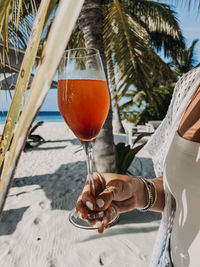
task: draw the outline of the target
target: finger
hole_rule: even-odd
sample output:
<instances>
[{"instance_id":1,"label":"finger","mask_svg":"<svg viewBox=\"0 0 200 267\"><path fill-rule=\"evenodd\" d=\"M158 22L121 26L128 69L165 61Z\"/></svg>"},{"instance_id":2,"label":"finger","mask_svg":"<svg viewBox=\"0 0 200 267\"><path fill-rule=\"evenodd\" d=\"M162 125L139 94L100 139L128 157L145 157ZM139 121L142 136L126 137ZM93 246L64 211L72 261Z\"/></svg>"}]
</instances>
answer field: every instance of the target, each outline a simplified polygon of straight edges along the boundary
<instances>
[{"instance_id":1,"label":"finger","mask_svg":"<svg viewBox=\"0 0 200 267\"><path fill-rule=\"evenodd\" d=\"M94 212L92 212L88 211L87 207L83 204L82 200L82 196L79 196L76 207L76 210L78 214L82 219L93 220L93 221L96 220L102 220L102 219L104 215L104 211Z\"/></svg>"},{"instance_id":2,"label":"finger","mask_svg":"<svg viewBox=\"0 0 200 267\"><path fill-rule=\"evenodd\" d=\"M89 176L87 179L86 184L84 187L82 194L82 199L83 203L87 206L89 210L95 210L96 206L95 195L97 195L101 192L102 192L105 187L105 181L101 176L99 173L94 173L94 186L92 186L93 189L91 190L91 184L90 186Z\"/></svg>"},{"instance_id":3,"label":"finger","mask_svg":"<svg viewBox=\"0 0 200 267\"><path fill-rule=\"evenodd\" d=\"M115 193L114 187L106 187L103 192L98 195L96 199L96 204L97 210L104 210L108 209L108 208L110 205L114 198L114 191Z\"/></svg>"},{"instance_id":4,"label":"finger","mask_svg":"<svg viewBox=\"0 0 200 267\"><path fill-rule=\"evenodd\" d=\"M98 228L98 233L101 234L104 232L104 227L102 226Z\"/></svg>"},{"instance_id":5,"label":"finger","mask_svg":"<svg viewBox=\"0 0 200 267\"><path fill-rule=\"evenodd\" d=\"M93 174L93 181L92 183L91 178L88 174L87 178L86 183L85 185L89 186L89 190L90 188L90 184L94 184L92 185L91 186L92 193L93 195L97 195L101 192L102 192L105 187L106 183L104 178L102 174L95 172Z\"/></svg>"},{"instance_id":6,"label":"finger","mask_svg":"<svg viewBox=\"0 0 200 267\"><path fill-rule=\"evenodd\" d=\"M90 187L89 185L85 185L85 186L82 193L82 197L81 199L83 203L88 209L92 211L95 210L96 206L95 198L90 192Z\"/></svg>"},{"instance_id":7,"label":"finger","mask_svg":"<svg viewBox=\"0 0 200 267\"><path fill-rule=\"evenodd\" d=\"M115 219L118 213L117 207L116 207L113 205L111 205L105 212L105 213L104 217L102 221L104 228L108 228L110 223Z\"/></svg>"},{"instance_id":8,"label":"finger","mask_svg":"<svg viewBox=\"0 0 200 267\"><path fill-rule=\"evenodd\" d=\"M80 217L84 219L86 219L88 215L88 210L87 208L82 201L82 195L80 195L77 201L76 208L77 213L82 215Z\"/></svg>"}]
</instances>

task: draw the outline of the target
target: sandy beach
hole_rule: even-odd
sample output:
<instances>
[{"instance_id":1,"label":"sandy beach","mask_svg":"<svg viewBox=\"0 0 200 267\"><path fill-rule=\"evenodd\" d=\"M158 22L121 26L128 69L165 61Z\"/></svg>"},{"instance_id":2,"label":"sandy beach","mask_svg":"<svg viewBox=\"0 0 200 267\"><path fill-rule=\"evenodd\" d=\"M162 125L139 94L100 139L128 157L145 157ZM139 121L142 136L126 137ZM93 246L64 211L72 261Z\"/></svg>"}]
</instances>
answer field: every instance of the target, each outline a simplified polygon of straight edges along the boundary
<instances>
[{"instance_id":1,"label":"sandy beach","mask_svg":"<svg viewBox=\"0 0 200 267\"><path fill-rule=\"evenodd\" d=\"M67 127L65 123L45 123L33 133L42 136L46 142L36 148L23 152L16 172L14 182L9 194L0 223L0 266L9 267L95 267L99 266L114 267L147 267L149 262L160 221L161 214L153 212L140 212L136 210L125 214L121 214L118 224L105 231L104 235L99 235L95 230L88 231L75 228L69 223L68 218L69 211L75 206L76 200L82 189L85 181L86 173L86 166L84 153L77 139ZM130 169L136 175L140 175L148 178L154 176L152 163L150 158L142 150L133 162ZM121 140L119 136L115 136L115 142Z\"/></svg>"}]
</instances>

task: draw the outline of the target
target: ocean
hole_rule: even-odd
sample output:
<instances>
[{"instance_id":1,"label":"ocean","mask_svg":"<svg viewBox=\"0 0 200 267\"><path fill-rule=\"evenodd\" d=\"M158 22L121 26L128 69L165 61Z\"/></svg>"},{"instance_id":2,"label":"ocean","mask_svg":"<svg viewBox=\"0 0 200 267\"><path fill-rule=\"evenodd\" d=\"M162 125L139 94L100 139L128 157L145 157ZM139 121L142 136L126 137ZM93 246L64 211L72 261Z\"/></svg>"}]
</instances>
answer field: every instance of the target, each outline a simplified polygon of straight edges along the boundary
<instances>
[{"instance_id":1,"label":"ocean","mask_svg":"<svg viewBox=\"0 0 200 267\"><path fill-rule=\"evenodd\" d=\"M40 111L37 116L35 120L36 122L40 121L49 122L64 122L64 121L59 111ZM6 120L7 112L7 111L2 112L1 110L0 112L0 124L4 124Z\"/></svg>"}]
</instances>

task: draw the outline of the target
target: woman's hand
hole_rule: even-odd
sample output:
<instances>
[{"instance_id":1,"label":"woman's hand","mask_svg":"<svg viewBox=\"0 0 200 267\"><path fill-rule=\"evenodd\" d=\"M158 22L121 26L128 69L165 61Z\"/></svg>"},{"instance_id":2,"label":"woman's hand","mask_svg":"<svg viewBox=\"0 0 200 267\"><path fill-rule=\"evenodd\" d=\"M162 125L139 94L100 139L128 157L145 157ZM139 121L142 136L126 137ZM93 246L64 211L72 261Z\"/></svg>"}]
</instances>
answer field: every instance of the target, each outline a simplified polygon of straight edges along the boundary
<instances>
[{"instance_id":1,"label":"woman's hand","mask_svg":"<svg viewBox=\"0 0 200 267\"><path fill-rule=\"evenodd\" d=\"M141 207L145 205L144 186L140 179L112 173L106 173L102 174L98 173L94 173L94 187L90 193L89 179L87 178L86 184L81 195L79 196L76 207L77 212L81 214L82 218L87 220L91 225L98 227L98 232L102 233L104 229L108 227L109 223L114 219L117 213L125 212L132 209Z\"/></svg>"}]
</instances>

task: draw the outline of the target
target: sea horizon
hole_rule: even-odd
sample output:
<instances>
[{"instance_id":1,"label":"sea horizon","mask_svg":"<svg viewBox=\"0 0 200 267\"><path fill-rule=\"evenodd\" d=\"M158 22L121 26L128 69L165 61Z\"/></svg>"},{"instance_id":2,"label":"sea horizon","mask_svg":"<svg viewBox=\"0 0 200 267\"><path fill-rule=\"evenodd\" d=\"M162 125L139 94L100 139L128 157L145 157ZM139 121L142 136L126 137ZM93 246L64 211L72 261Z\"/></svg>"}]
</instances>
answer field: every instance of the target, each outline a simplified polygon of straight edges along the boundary
<instances>
[{"instance_id":1,"label":"sea horizon","mask_svg":"<svg viewBox=\"0 0 200 267\"><path fill-rule=\"evenodd\" d=\"M40 111L37 116L35 120L35 122L41 121L48 122L64 122L64 121L59 111ZM6 121L6 119L8 111L0 111L0 124L4 124Z\"/></svg>"}]
</instances>

